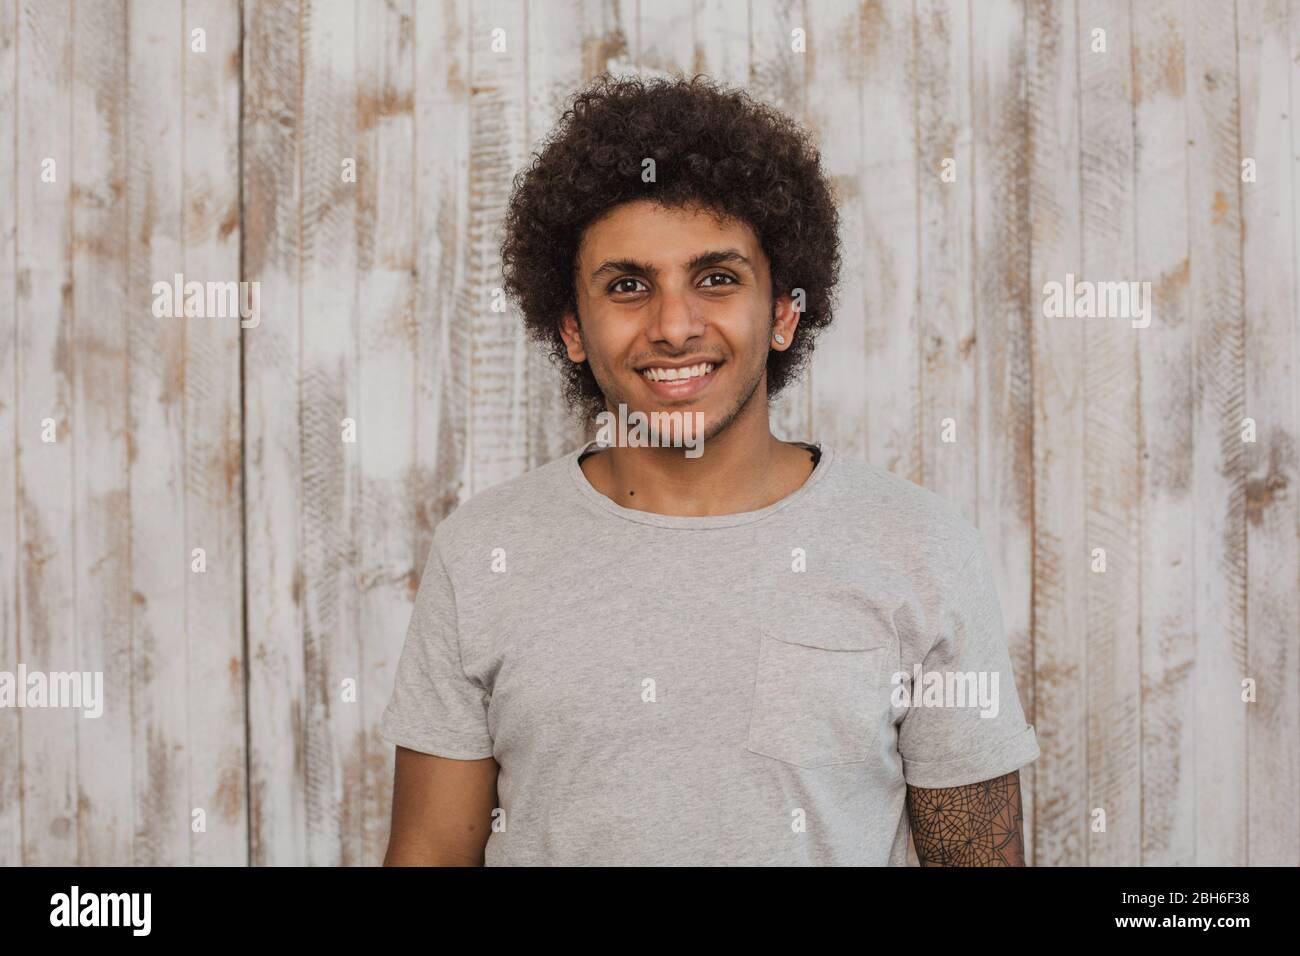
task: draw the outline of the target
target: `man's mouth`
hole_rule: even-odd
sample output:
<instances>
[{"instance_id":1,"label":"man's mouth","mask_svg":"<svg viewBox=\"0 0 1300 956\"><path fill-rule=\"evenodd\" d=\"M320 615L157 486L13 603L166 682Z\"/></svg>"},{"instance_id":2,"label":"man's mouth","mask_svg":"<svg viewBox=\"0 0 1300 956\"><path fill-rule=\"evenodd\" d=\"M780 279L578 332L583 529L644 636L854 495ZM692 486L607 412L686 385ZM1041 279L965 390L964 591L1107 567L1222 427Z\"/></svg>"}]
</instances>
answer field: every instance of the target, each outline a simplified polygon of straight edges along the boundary
<instances>
[{"instance_id":1,"label":"man's mouth","mask_svg":"<svg viewBox=\"0 0 1300 956\"><path fill-rule=\"evenodd\" d=\"M707 387L714 377L718 364L706 362L682 367L651 366L638 371L653 393L663 398L679 398L692 397Z\"/></svg>"}]
</instances>

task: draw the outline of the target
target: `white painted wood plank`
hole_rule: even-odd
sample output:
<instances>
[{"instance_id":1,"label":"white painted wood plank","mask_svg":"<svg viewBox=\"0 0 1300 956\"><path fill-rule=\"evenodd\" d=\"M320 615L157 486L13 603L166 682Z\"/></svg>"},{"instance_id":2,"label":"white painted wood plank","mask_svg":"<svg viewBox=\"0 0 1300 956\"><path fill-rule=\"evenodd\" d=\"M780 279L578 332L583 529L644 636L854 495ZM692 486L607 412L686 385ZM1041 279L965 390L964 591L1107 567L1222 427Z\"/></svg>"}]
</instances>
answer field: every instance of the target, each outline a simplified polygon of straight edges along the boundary
<instances>
[{"instance_id":1,"label":"white painted wood plank","mask_svg":"<svg viewBox=\"0 0 1300 956\"><path fill-rule=\"evenodd\" d=\"M18 511L18 661L31 672L71 671L77 668L76 628L75 495L74 396L75 357L70 253L73 144L71 133L71 10L68 3L21 3L18 12L16 57L19 78L15 149L17 279L14 288L17 335L15 355L17 395L15 423L18 436L16 464ZM27 708L19 714L24 866L71 865L77 862L77 711L61 708ZM53 421L57 440L49 444L41 440L45 420ZM42 181L42 171L48 169L55 181Z\"/></svg>"},{"instance_id":2,"label":"white painted wood plank","mask_svg":"<svg viewBox=\"0 0 1300 956\"><path fill-rule=\"evenodd\" d=\"M1191 494L1192 375L1188 291L1188 201L1184 74L1183 4L1176 0L1133 5L1132 35L1135 150L1135 246L1138 277L1152 281L1153 315L1151 326L1138 336L1141 383L1140 435L1142 448L1141 530L1141 672L1142 864L1187 866L1194 862L1193 746L1195 637L1192 544L1194 501Z\"/></svg>"},{"instance_id":3,"label":"white painted wood plank","mask_svg":"<svg viewBox=\"0 0 1300 956\"><path fill-rule=\"evenodd\" d=\"M1014 0L969 6L974 193L972 303L975 365L977 523L996 570L1002 616L1018 691L1028 721L1042 731L1036 716L1033 615L1033 394L1031 389L1032 331L1038 300L1030 284L1028 72L1024 3ZM1019 772L1027 862L1042 862L1036 846L1036 761Z\"/></svg>"},{"instance_id":4,"label":"white painted wood plank","mask_svg":"<svg viewBox=\"0 0 1300 956\"><path fill-rule=\"evenodd\" d=\"M808 31L802 0L750 0L749 76L748 91L757 99L783 111L799 122L807 124L808 70L807 53L794 51L792 34L796 30ZM791 383L771 405L769 419L772 433L782 440L825 441L830 438L814 427L812 416L812 371L810 366L799 380Z\"/></svg>"},{"instance_id":5,"label":"white painted wood plank","mask_svg":"<svg viewBox=\"0 0 1300 956\"><path fill-rule=\"evenodd\" d=\"M360 862L360 707L342 701L342 679L357 679L360 692L359 603L356 530L358 448L344 442L345 418L358 422L357 444L367 440L361 431L358 392L358 309L382 306L365 300L366 289L357 288L359 205L378 200L364 192L376 183L372 172L359 169L372 158L359 149L356 127L362 109L375 116L384 109L390 91L358 86L359 32L378 14L353 3L326 2L305 4L302 23L302 100L300 110L302 187L300 239L301 365L299 429L302 475L300 512L303 613L303 734L308 864L341 865ZM344 181L342 159L358 157L357 183Z\"/></svg>"},{"instance_id":6,"label":"white painted wood plank","mask_svg":"<svg viewBox=\"0 0 1300 956\"><path fill-rule=\"evenodd\" d=\"M13 201L0 203L0 291L0 344L0 448L17 463L20 436L18 367L16 241L16 194ZM20 636L18 629L19 579L19 518L17 508L17 468L0 468L0 540L6 544L0 548L0 667L13 672L19 660ZM0 866L19 866L22 859L21 752L17 744L22 729L17 708L0 709L0 738L12 743L0 749ZM16 124L20 90L17 68L17 0L5 0L0 3L0 143L16 144ZM0 151L0 181L13 183L15 194L18 190L16 148Z\"/></svg>"},{"instance_id":7,"label":"white painted wood plank","mask_svg":"<svg viewBox=\"0 0 1300 956\"><path fill-rule=\"evenodd\" d=\"M504 0L490 0L472 7L470 22L470 193L468 242L470 291L468 319L472 329L470 352L470 417L467 444L470 494L520 474L526 469L528 449L525 369L528 349L522 325L508 310L493 311L493 304L501 299L500 231L513 173L522 165L527 149L525 123L526 101L524 86L527 39L524 7Z\"/></svg>"},{"instance_id":8,"label":"white painted wood plank","mask_svg":"<svg viewBox=\"0 0 1300 956\"><path fill-rule=\"evenodd\" d=\"M240 315L186 320L185 365L186 451L185 455L187 548L205 548L207 572L187 575L187 607L190 807L204 809L206 832L191 833L191 865L241 865L247 862L246 760L243 643L242 441L240 421ZM240 278L239 179L240 16L237 6L217 0L186 0L183 36L192 37L197 28L205 31L206 53L187 52L183 60L183 183L184 271L202 281L233 283Z\"/></svg>"},{"instance_id":9,"label":"white painted wood plank","mask_svg":"<svg viewBox=\"0 0 1300 956\"><path fill-rule=\"evenodd\" d=\"M917 313L920 338L921 364L918 386L922 408L918 424L922 484L945 497L972 523L978 520L978 483L970 480L978 465L978 426L975 395L976 354L973 258L974 162L971 91L970 5L966 0L924 0L916 9L916 118L919 263ZM951 420L955 441L944 442L945 420ZM1014 99L1016 91L996 91ZM1005 30L1013 24L999 20Z\"/></svg>"},{"instance_id":10,"label":"white painted wood plank","mask_svg":"<svg viewBox=\"0 0 1300 956\"><path fill-rule=\"evenodd\" d=\"M1084 339L1085 523L1088 555L1104 549L1105 572L1089 571L1087 598L1088 805L1106 809L1106 832L1090 831L1089 864L1129 867L1140 864L1141 818L1139 642L1133 639L1140 625L1139 571L1140 567L1137 337L1144 331L1134 327L1135 316L1082 319ZM1082 261L1081 275L1086 281L1127 283L1143 278L1135 273L1132 72L1127 0L1080 0L1078 23ZM1104 30L1105 51L1097 46Z\"/></svg>"},{"instance_id":11,"label":"white painted wood plank","mask_svg":"<svg viewBox=\"0 0 1300 956\"><path fill-rule=\"evenodd\" d=\"M1087 789L1086 600L1090 559L1084 522L1083 325L1077 318L1044 316L1045 286L1081 272L1076 11L1074 5L1042 1L1029 4L1026 72L1031 148L1028 171L1031 248L1030 292L1033 357L1034 562L1033 567L1034 658L1036 667L1035 725L1041 752L1035 775L1037 865L1085 865L1090 821ZM996 413L990 392L996 379L981 377L981 403L992 421ZM1003 483L998 491L981 489L981 501L998 500L1013 487ZM1002 388L1015 389L1017 384L1002 378ZM981 484L989 482L981 460Z\"/></svg>"},{"instance_id":12,"label":"white painted wood plank","mask_svg":"<svg viewBox=\"0 0 1300 956\"><path fill-rule=\"evenodd\" d=\"M919 481L916 295L916 167L911 6L895 3L860 10L856 3L808 5L808 122L817 135L823 168L831 180L840 213L843 260L834 322L819 335L811 370L813 412L817 433L842 454L868 461Z\"/></svg>"},{"instance_id":13,"label":"white painted wood plank","mask_svg":"<svg viewBox=\"0 0 1300 956\"><path fill-rule=\"evenodd\" d=\"M95 719L78 717L76 735L64 744L78 748L78 863L93 866L130 864L133 854L134 789L131 768L133 755L131 636L132 605L131 548L128 324L150 321L148 289L133 303L127 300L128 219L126 198L127 128L127 6L122 2L79 6L72 24L72 110L74 151L69 173L72 177L72 304L75 351L73 452L76 460L76 605L78 672L102 673L102 714Z\"/></svg>"},{"instance_id":14,"label":"white painted wood plank","mask_svg":"<svg viewBox=\"0 0 1300 956\"><path fill-rule=\"evenodd\" d=\"M301 865L308 861L304 737L303 571L300 538L302 456L299 432L301 327L300 262L301 148L299 10L287 5L251 0L244 5L242 218L244 279L260 282L261 324L244 332L246 575L249 722L250 838L253 865Z\"/></svg>"},{"instance_id":15,"label":"white painted wood plank","mask_svg":"<svg viewBox=\"0 0 1300 956\"><path fill-rule=\"evenodd\" d=\"M1195 761L1196 865L1241 865L1247 864L1246 717L1240 682L1246 674L1246 539L1245 452L1241 431L1246 409L1241 235L1238 83L1236 46L1227 40L1236 30L1233 7L1205 0L1188 4L1186 31L1190 258L1190 317L1193 329L1194 387L1193 491L1197 507L1193 552L1196 580Z\"/></svg>"},{"instance_id":16,"label":"white painted wood plank","mask_svg":"<svg viewBox=\"0 0 1300 956\"><path fill-rule=\"evenodd\" d=\"M383 638L393 641L405 635L423 566L418 560L415 488L418 413L416 409L422 317L414 311L417 261L414 88L416 18L408 1L362 17L359 32L359 77L358 151L362 159L358 183L365 201L358 206L357 320L359 324L358 381L359 402L360 508L356 517L360 626L355 650L361 666L357 727L340 722L340 732L351 732L343 742L348 794L355 775L360 798L344 817L358 816L361 864L381 864L386 850L391 804L386 798L391 776L392 747L378 735L379 721L393 686L397 656Z\"/></svg>"},{"instance_id":17,"label":"white painted wood plank","mask_svg":"<svg viewBox=\"0 0 1300 956\"><path fill-rule=\"evenodd\" d=\"M1294 265L1295 219L1292 82L1297 70L1292 54L1292 34L1300 20L1291 15L1286 0L1240 0L1237 9L1241 156L1256 161L1255 181L1241 183L1245 337L1245 401L1247 413L1258 425L1257 441L1244 446L1247 537L1247 676L1256 682L1256 701L1247 706L1247 861L1250 865L1293 866L1300 862L1300 820L1296 796L1300 791L1300 679L1300 540L1297 536L1294 496L1297 485L1297 408L1292 387L1297 377L1295 269Z\"/></svg>"},{"instance_id":18,"label":"white painted wood plank","mask_svg":"<svg viewBox=\"0 0 1300 956\"><path fill-rule=\"evenodd\" d=\"M134 862L138 865L184 865L190 863L190 808L187 609L186 602L192 547L186 533L186 337L190 318L152 314L155 282L203 280L201 276L185 276L183 251L184 113L180 90L183 58L190 46L183 36L182 8L170 3L133 0L129 12L129 156L126 191L130 234L128 295L141 317L130 325L131 552L134 610L132 640L135 727L134 784L137 798Z\"/></svg>"}]
</instances>

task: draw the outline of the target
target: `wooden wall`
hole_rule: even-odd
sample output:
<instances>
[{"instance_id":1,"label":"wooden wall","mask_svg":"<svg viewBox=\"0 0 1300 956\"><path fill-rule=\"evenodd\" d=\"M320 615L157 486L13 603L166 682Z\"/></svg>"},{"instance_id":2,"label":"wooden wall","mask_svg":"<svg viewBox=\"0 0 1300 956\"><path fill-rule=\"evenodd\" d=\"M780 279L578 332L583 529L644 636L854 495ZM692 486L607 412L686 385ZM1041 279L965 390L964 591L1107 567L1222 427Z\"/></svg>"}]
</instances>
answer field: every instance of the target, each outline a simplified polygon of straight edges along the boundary
<instances>
[{"instance_id":1,"label":"wooden wall","mask_svg":"<svg viewBox=\"0 0 1300 956\"><path fill-rule=\"evenodd\" d=\"M846 258L839 313L807 378L778 404L778 434L826 441L941 492L981 527L995 561L1020 692L1044 755L1022 774L1030 849L1036 864L1300 864L1300 508L1297 504L1297 165L1292 98L1300 86L1300 0L817 0L560 0L532 3L456 0L0 0L0 535L0 670L103 670L108 704L98 721L67 710L0 709L0 864L376 864L386 844L393 749L376 732L435 524L467 496L570 450L582 435L565 413L557 374L524 341L518 316L489 308L500 279L496 245L511 178L557 116L564 97L597 72L706 73L786 109L815 131L842 204ZM199 280L260 282L261 323L153 317L151 285L178 272ZM1151 282L1153 322L1044 318L1042 287L1070 273L1090 280ZM792 30L806 30L807 52L792 51Z\"/></svg>"}]
</instances>

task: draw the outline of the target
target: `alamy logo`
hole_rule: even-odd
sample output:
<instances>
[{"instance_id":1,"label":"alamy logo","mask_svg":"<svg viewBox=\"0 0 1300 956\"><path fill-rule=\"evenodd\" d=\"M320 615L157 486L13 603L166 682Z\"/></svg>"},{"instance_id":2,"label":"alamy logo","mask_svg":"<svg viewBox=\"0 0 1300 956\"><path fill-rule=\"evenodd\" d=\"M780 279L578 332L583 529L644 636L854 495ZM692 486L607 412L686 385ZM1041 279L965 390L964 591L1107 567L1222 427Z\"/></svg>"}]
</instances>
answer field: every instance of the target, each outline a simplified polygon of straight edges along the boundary
<instances>
[{"instance_id":1,"label":"alamy logo","mask_svg":"<svg viewBox=\"0 0 1300 956\"><path fill-rule=\"evenodd\" d=\"M602 447L680 447L686 449L685 458L697 458L701 455L704 438L703 412L652 412L648 415L638 410L629 413L625 404L619 403L617 419L611 411L602 411L595 416L599 426L594 440Z\"/></svg>"},{"instance_id":2,"label":"alamy logo","mask_svg":"<svg viewBox=\"0 0 1300 956\"><path fill-rule=\"evenodd\" d=\"M201 282L193 280L186 282L182 273L175 273L171 284L161 279L152 286L153 293L152 314L158 318L231 318L240 317L242 328L254 328L260 325L260 283L256 281Z\"/></svg>"},{"instance_id":3,"label":"alamy logo","mask_svg":"<svg viewBox=\"0 0 1300 956\"><path fill-rule=\"evenodd\" d=\"M921 664L916 664L911 675L904 671L895 672L890 681L895 686L891 694L891 703L896 707L942 707L947 708L980 707L980 716L986 718L996 717L999 710L999 672L923 671Z\"/></svg>"},{"instance_id":4,"label":"alamy logo","mask_svg":"<svg viewBox=\"0 0 1300 956\"><path fill-rule=\"evenodd\" d=\"M1084 280L1076 283L1074 273L1067 273L1065 283L1052 281L1045 284L1042 291L1045 298L1042 311L1044 316L1050 318L1129 318L1133 328L1146 328L1151 323L1151 285L1150 281L1096 282Z\"/></svg>"},{"instance_id":5,"label":"alamy logo","mask_svg":"<svg viewBox=\"0 0 1300 956\"><path fill-rule=\"evenodd\" d=\"M103 711L103 672L54 672L28 671L25 664L19 663L17 674L7 671L0 671L0 707L35 708L82 708L86 718L99 718Z\"/></svg>"},{"instance_id":6,"label":"alamy logo","mask_svg":"<svg viewBox=\"0 0 1300 956\"><path fill-rule=\"evenodd\" d=\"M70 893L56 893L51 898L50 925L57 927L132 927L134 936L148 936L151 930L151 893L97 893L81 894L78 885L72 885Z\"/></svg>"}]
</instances>

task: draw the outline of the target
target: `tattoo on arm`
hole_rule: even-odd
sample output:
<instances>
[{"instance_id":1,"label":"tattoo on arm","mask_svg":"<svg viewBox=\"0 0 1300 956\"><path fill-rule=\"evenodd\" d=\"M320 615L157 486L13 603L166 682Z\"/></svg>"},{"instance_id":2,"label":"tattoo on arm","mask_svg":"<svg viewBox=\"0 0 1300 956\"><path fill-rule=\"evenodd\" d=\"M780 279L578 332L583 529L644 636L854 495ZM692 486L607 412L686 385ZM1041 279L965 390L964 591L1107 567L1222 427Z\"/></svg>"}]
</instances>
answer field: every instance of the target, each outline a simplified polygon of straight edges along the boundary
<instances>
[{"instance_id":1,"label":"tattoo on arm","mask_svg":"<svg viewBox=\"0 0 1300 956\"><path fill-rule=\"evenodd\" d=\"M1018 770L1000 777L965 786L933 789L907 786L907 807L915 846L921 866L1025 866Z\"/></svg>"}]
</instances>

